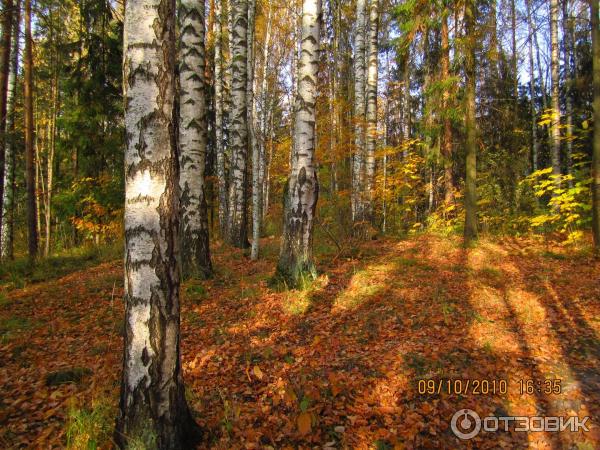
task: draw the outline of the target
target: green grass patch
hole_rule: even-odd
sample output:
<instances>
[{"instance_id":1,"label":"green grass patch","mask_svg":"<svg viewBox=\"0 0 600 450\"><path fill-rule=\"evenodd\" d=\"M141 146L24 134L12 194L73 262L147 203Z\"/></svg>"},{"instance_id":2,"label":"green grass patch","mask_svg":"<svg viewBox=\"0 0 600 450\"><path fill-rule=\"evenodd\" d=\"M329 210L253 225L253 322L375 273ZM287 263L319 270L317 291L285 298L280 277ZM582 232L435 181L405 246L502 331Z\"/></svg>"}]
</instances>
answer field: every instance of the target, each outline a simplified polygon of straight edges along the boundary
<instances>
[{"instance_id":1,"label":"green grass patch","mask_svg":"<svg viewBox=\"0 0 600 450\"><path fill-rule=\"evenodd\" d=\"M66 433L66 447L69 449L94 450L98 448L109 447L111 440L111 436L114 426L115 411L107 402L93 402L90 408L85 407L79 408L72 405L69 407L67 420Z\"/></svg>"},{"instance_id":2,"label":"green grass patch","mask_svg":"<svg viewBox=\"0 0 600 450\"><path fill-rule=\"evenodd\" d=\"M0 342L4 344L15 337L15 335L21 332L29 329L33 326L32 322L25 318L14 316L4 319L0 319Z\"/></svg>"},{"instance_id":3,"label":"green grass patch","mask_svg":"<svg viewBox=\"0 0 600 450\"><path fill-rule=\"evenodd\" d=\"M85 246L72 249L44 258L40 258L32 264L27 257L20 257L12 261L7 261L0 265L0 285L5 285L14 288L22 288L25 284L40 282L58 278L74 272L98 265L103 262L112 261L122 257L123 247L122 243L116 242L109 245L97 246Z\"/></svg>"}]
</instances>

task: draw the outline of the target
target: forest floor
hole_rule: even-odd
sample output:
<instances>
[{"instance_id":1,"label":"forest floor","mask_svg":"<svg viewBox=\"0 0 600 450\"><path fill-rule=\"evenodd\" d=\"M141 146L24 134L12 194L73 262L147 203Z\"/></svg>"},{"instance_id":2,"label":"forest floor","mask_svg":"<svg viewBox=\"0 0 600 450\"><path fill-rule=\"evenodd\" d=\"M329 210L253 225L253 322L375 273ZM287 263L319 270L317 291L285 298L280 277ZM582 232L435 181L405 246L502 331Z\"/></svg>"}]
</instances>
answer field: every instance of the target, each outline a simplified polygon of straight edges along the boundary
<instances>
[{"instance_id":1,"label":"forest floor","mask_svg":"<svg viewBox=\"0 0 600 450\"><path fill-rule=\"evenodd\" d=\"M482 239L474 248L464 249L459 238L424 235L402 240L382 239L368 242L340 255L330 249L319 253L320 278L306 291L273 291L267 286L277 257L278 239L263 239L264 258L253 263L240 252L218 246L214 250L215 277L207 282L189 281L182 286L182 354L188 400L206 434L201 448L239 449L344 448L368 449L421 448L574 448L582 450L600 447L600 263L581 251L529 239ZM116 412L121 368L123 319L121 261L112 261L45 281L16 286L4 279L0 307L0 448L60 448L68 445L86 449L90 440L107 449ZM482 416L588 416L589 432L482 432L471 440L460 441L450 430L450 419L459 408L470 408ZM462 393L447 393L448 385L437 380L462 380ZM529 393L520 394L520 380L534 380ZM543 381L560 379L560 395L545 392L559 384ZM419 393L429 380L433 380L433 393Z\"/></svg>"}]
</instances>

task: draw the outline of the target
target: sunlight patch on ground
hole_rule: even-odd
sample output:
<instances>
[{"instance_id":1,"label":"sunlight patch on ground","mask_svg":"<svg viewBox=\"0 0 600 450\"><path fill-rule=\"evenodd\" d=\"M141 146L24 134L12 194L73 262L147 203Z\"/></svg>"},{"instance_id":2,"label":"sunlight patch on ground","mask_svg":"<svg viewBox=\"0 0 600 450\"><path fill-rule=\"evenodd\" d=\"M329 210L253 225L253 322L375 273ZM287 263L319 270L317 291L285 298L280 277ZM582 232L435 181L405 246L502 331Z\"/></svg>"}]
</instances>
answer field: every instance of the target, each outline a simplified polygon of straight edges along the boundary
<instances>
[{"instance_id":1,"label":"sunlight patch on ground","mask_svg":"<svg viewBox=\"0 0 600 450\"><path fill-rule=\"evenodd\" d=\"M339 294L334 301L332 312L338 312L350 309L354 309L369 300L383 290L388 285L391 272L397 267L392 263L384 263L386 264L371 265L364 269L357 272L353 275L348 287Z\"/></svg>"}]
</instances>

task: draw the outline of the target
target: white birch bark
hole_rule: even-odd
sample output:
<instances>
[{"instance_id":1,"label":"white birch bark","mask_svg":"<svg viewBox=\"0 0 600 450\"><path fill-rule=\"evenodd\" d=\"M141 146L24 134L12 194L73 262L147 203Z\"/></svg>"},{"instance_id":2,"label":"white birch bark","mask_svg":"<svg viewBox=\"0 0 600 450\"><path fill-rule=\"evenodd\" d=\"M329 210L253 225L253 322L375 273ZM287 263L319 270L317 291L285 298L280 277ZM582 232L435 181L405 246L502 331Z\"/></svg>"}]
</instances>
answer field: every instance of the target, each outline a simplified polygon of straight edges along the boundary
<instances>
[{"instance_id":1,"label":"white birch bark","mask_svg":"<svg viewBox=\"0 0 600 450\"><path fill-rule=\"evenodd\" d=\"M321 0L304 0L302 10L302 28L301 53L298 68L298 85L295 109L294 133L296 152L293 158L291 171L284 194L284 227L281 250L277 270L280 277L284 279L289 286L297 286L307 277L314 277L316 273L312 257L313 224L319 190L315 159L317 80L319 64L320 22Z\"/></svg>"},{"instance_id":2,"label":"white birch bark","mask_svg":"<svg viewBox=\"0 0 600 450\"><path fill-rule=\"evenodd\" d=\"M365 99L365 40L367 20L366 4L366 0L357 0L356 7L356 26L354 38L354 144L354 150L352 162L352 187L351 198L352 218L354 223L358 223L363 221L363 217L361 205L362 201L361 195L363 186L363 177L365 130L364 131L366 106Z\"/></svg>"},{"instance_id":3,"label":"white birch bark","mask_svg":"<svg viewBox=\"0 0 600 450\"><path fill-rule=\"evenodd\" d=\"M534 68L533 45L533 28L531 16L531 9L530 0L526 0L526 10L528 25L528 29L529 33L528 40L529 79L530 95L531 96L530 103L531 124L532 142L532 172L537 171L538 169L538 160L539 146L537 136L537 115L535 105L535 75Z\"/></svg>"},{"instance_id":4,"label":"white birch bark","mask_svg":"<svg viewBox=\"0 0 600 450\"><path fill-rule=\"evenodd\" d=\"M227 241L232 245L242 248L248 247L247 228L247 198L246 191L248 146L247 81L248 77L247 68L247 56L248 0L231 0L233 15L232 44L232 61L231 126L230 138L231 142L231 162L229 176L227 235Z\"/></svg>"},{"instance_id":5,"label":"white birch bark","mask_svg":"<svg viewBox=\"0 0 600 450\"><path fill-rule=\"evenodd\" d=\"M11 65L8 79L7 102L7 111L6 132L7 134L4 173L4 180L2 220L2 237L1 258L13 258L14 212L15 172L15 162L16 158L15 145L15 97L19 64L20 32L20 1L17 0L15 9L11 51Z\"/></svg>"},{"instance_id":6,"label":"white birch bark","mask_svg":"<svg viewBox=\"0 0 600 450\"><path fill-rule=\"evenodd\" d=\"M127 447L134 442L144 447L169 449L188 448L195 429L186 401L181 369L179 327L179 206L178 167L176 141L175 78L175 19L174 2L167 0L129 0L126 5L124 28L124 53L123 68L126 139L125 166L125 296L126 311L123 368L119 414L115 436L119 447Z\"/></svg>"},{"instance_id":7,"label":"white birch bark","mask_svg":"<svg viewBox=\"0 0 600 450\"><path fill-rule=\"evenodd\" d=\"M260 181L260 148L257 140L255 118L255 97L254 93L255 75L254 40L255 28L256 0L249 0L248 19L248 57L247 62L248 72L247 89L248 137L252 160L252 232L251 255L251 260L257 260L259 255L259 249L260 231L262 215L261 211L262 205L262 187Z\"/></svg>"},{"instance_id":8,"label":"white birch bark","mask_svg":"<svg viewBox=\"0 0 600 450\"><path fill-rule=\"evenodd\" d=\"M226 227L227 203L227 184L225 166L225 153L223 129L224 124L223 120L224 94L223 92L224 88L223 53L222 44L223 34L222 30L223 10L222 6L223 0L215 0L215 54L214 58L215 94L215 122L216 160L219 206L218 213L221 235L224 234Z\"/></svg>"},{"instance_id":9,"label":"white birch bark","mask_svg":"<svg viewBox=\"0 0 600 450\"><path fill-rule=\"evenodd\" d=\"M259 143L260 147L259 152L259 178L261 181L261 197L262 201L261 212L263 221L267 211L268 204L267 197L268 199L267 189L269 181L267 175L267 161L268 157L266 148L268 129L268 103L269 99L267 90L268 86L268 74L269 62L268 53L271 40L272 15L271 6L267 4L268 11L267 14L267 25L262 55L262 59L263 63L260 96L260 103L261 107L260 116L260 138Z\"/></svg>"},{"instance_id":10,"label":"white birch bark","mask_svg":"<svg viewBox=\"0 0 600 450\"><path fill-rule=\"evenodd\" d=\"M362 208L367 219L372 220L373 203L373 195L375 172L375 154L377 142L377 99L378 93L377 89L378 79L378 57L379 49L378 42L379 20L379 0L370 0L369 9L369 26L367 75L366 116L365 175L365 180L363 202Z\"/></svg>"},{"instance_id":11,"label":"white birch bark","mask_svg":"<svg viewBox=\"0 0 600 450\"><path fill-rule=\"evenodd\" d=\"M560 119L559 96L559 66L558 43L558 0L550 0L550 19L551 41L551 108L552 112L551 117L551 160L553 173L557 178L557 185L560 185L561 164L560 159Z\"/></svg>"},{"instance_id":12,"label":"white birch bark","mask_svg":"<svg viewBox=\"0 0 600 450\"><path fill-rule=\"evenodd\" d=\"M178 13L179 25L179 125L179 171L181 238L181 255L182 273L184 277L194 276L209 277L212 271L210 259L208 219L205 192L205 167L207 147L207 128L205 84L205 29L204 2L200 0L180 0Z\"/></svg>"}]
</instances>

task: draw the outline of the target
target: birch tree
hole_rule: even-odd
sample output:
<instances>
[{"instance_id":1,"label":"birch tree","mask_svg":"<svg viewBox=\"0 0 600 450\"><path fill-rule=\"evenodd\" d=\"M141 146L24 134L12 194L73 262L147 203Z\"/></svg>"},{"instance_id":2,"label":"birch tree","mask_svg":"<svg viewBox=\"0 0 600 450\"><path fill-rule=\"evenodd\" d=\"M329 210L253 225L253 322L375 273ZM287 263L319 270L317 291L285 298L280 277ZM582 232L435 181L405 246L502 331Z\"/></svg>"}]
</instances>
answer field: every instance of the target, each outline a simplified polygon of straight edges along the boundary
<instances>
[{"instance_id":1,"label":"birch tree","mask_svg":"<svg viewBox=\"0 0 600 450\"><path fill-rule=\"evenodd\" d=\"M592 54L593 66L593 111L594 117L593 142L592 181L593 207L592 209L593 221L593 234L596 251L600 254L600 33L599 4L598 0L589 0L591 13Z\"/></svg>"},{"instance_id":2,"label":"birch tree","mask_svg":"<svg viewBox=\"0 0 600 450\"><path fill-rule=\"evenodd\" d=\"M180 34L179 41L179 85L180 89L179 108L179 142L180 152L179 156L180 172L179 186L180 191L181 239L181 253L182 271L184 277L193 276L209 277L212 271L210 258L208 220L204 178L207 147L207 128L205 82L205 51L204 34L205 27L204 0L180 0L178 13Z\"/></svg>"},{"instance_id":3,"label":"birch tree","mask_svg":"<svg viewBox=\"0 0 600 450\"><path fill-rule=\"evenodd\" d=\"M8 83L11 61L11 46L12 42L11 38L13 25L13 0L2 0L2 33L0 45L0 211L3 211L4 189L5 165L6 133L7 129L6 125L7 111ZM3 226L3 215L0 213L0 230Z\"/></svg>"},{"instance_id":4,"label":"birch tree","mask_svg":"<svg viewBox=\"0 0 600 450\"><path fill-rule=\"evenodd\" d=\"M556 183L560 184L561 165L560 158L560 119L559 96L559 66L558 43L558 0L550 0L550 19L551 41L551 161L553 173L556 177Z\"/></svg>"},{"instance_id":5,"label":"birch tree","mask_svg":"<svg viewBox=\"0 0 600 450\"><path fill-rule=\"evenodd\" d=\"M170 449L189 448L196 429L185 398L180 352L179 253L179 200L175 105L175 19L174 2L161 0L132 0L127 2L125 11L123 72L125 105L126 148L125 157L125 324L124 353L119 412L114 439L120 448L131 447Z\"/></svg>"},{"instance_id":6,"label":"birch tree","mask_svg":"<svg viewBox=\"0 0 600 450\"><path fill-rule=\"evenodd\" d=\"M294 108L295 112L294 131L296 150L293 156L291 170L284 194L284 216L282 244L276 273L291 287L298 286L305 278L315 278L316 272L312 255L313 225L319 189L315 161L317 80L319 63L320 26L321 0L304 0L302 7L301 53L298 66L297 95Z\"/></svg>"},{"instance_id":7,"label":"birch tree","mask_svg":"<svg viewBox=\"0 0 600 450\"><path fill-rule=\"evenodd\" d=\"M367 73L366 98L366 124L365 167L365 194L362 200L363 204L361 208L364 212L365 218L372 219L373 201L373 194L375 174L375 153L377 142L377 99L378 93L377 89L378 79L378 59L379 47L378 42L379 20L379 0L370 0L369 9L369 25Z\"/></svg>"},{"instance_id":8,"label":"birch tree","mask_svg":"<svg viewBox=\"0 0 600 450\"><path fill-rule=\"evenodd\" d=\"M215 120L216 162L219 206L218 213L221 235L223 236L226 230L227 210L227 185L225 167L225 152L223 130L224 85L223 78L225 75L223 68L223 47L222 43L223 35L223 28L222 24L223 16L223 0L215 0L215 37L214 74L215 92L214 96L215 106Z\"/></svg>"},{"instance_id":9,"label":"birch tree","mask_svg":"<svg viewBox=\"0 0 600 450\"><path fill-rule=\"evenodd\" d=\"M14 16L13 25L12 42L10 54L10 69L8 78L7 99L6 128L6 144L4 170L4 183L2 207L1 236L1 255L3 259L13 257L14 215L15 173L16 152L15 151L15 113L17 78L19 66L20 32L20 15L21 1L17 0Z\"/></svg>"},{"instance_id":10,"label":"birch tree","mask_svg":"<svg viewBox=\"0 0 600 450\"><path fill-rule=\"evenodd\" d=\"M242 248L247 248L249 244L247 236L247 196L246 191L247 177L248 141L247 84L248 77L247 68L247 56L248 44L247 40L248 18L248 0L231 0L231 6L233 15L232 40L232 81L231 104L231 129L230 133L231 147L231 161L229 173L228 211L226 240L232 245Z\"/></svg>"},{"instance_id":11,"label":"birch tree","mask_svg":"<svg viewBox=\"0 0 600 450\"><path fill-rule=\"evenodd\" d=\"M354 127L354 149L352 165L352 188L351 197L352 219L355 224L361 223L364 219L362 209L362 199L361 195L363 187L364 146L365 140L364 129L366 108L365 97L365 40L367 16L366 7L366 0L357 0L356 5L356 25L354 39Z\"/></svg>"},{"instance_id":12,"label":"birch tree","mask_svg":"<svg viewBox=\"0 0 600 450\"><path fill-rule=\"evenodd\" d=\"M537 171L538 169L538 161L539 147L537 133L537 115L535 105L535 74L534 67L533 44L533 28L531 14L531 0L525 0L529 35L528 33L528 51L529 73L530 103L531 126L532 140L532 172Z\"/></svg>"},{"instance_id":13,"label":"birch tree","mask_svg":"<svg viewBox=\"0 0 600 450\"><path fill-rule=\"evenodd\" d=\"M36 192L35 159L34 132L33 97L33 61L32 48L33 46L31 28L31 0L25 0L25 43L24 66L24 111L26 176L27 196L27 217L28 239L28 251L29 259L32 260L36 258L38 250L38 236Z\"/></svg>"}]
</instances>

